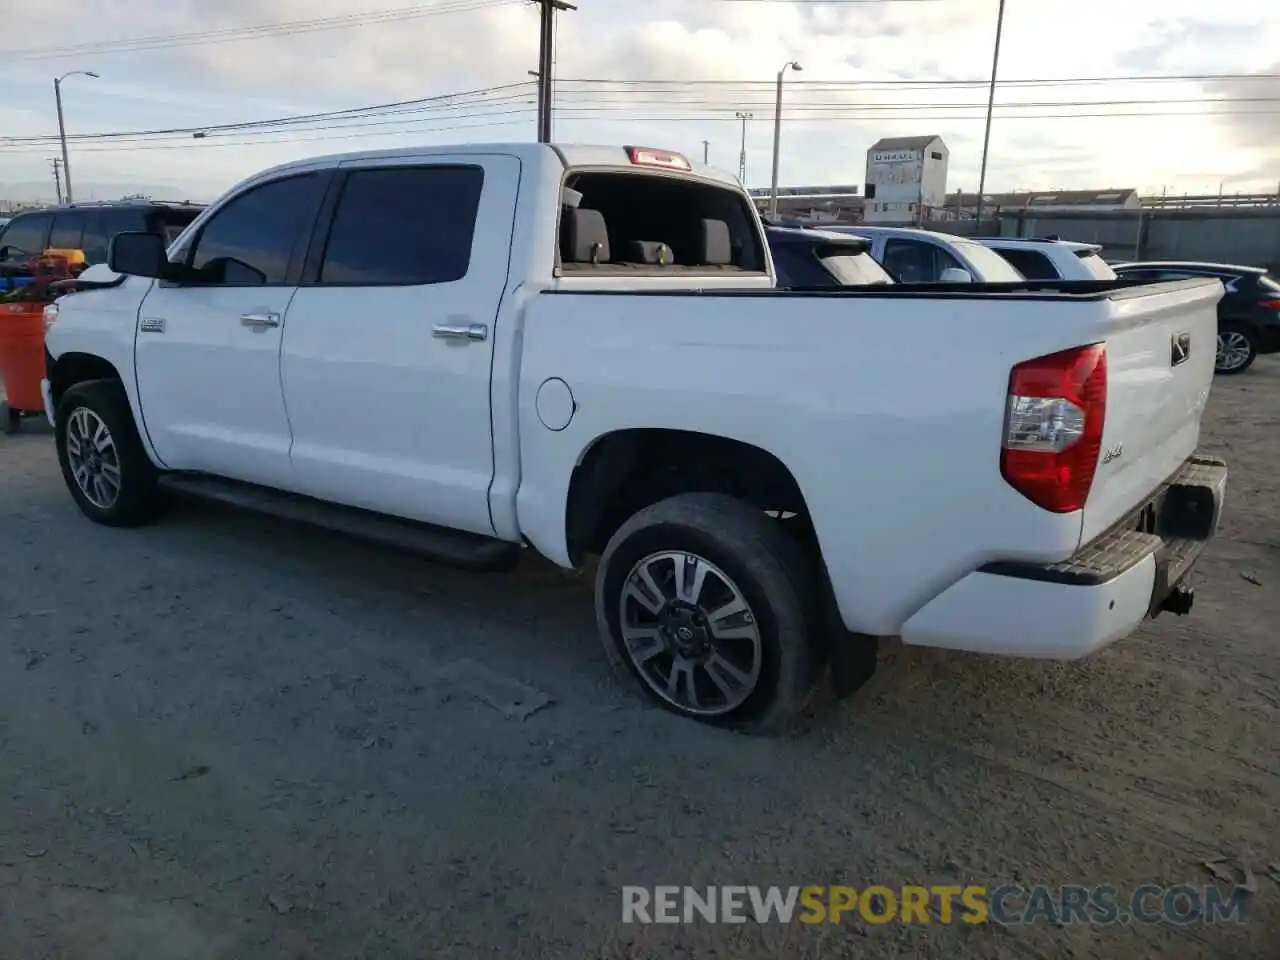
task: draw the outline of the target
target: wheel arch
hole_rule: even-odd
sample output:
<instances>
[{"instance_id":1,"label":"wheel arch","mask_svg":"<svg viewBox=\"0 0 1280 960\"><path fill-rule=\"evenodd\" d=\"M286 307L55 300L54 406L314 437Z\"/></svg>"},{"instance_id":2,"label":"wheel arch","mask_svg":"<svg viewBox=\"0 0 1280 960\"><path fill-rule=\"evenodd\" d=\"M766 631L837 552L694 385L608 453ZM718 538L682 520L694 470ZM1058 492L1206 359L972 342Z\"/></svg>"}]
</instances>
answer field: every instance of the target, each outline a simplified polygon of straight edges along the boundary
<instances>
[{"instance_id":1,"label":"wheel arch","mask_svg":"<svg viewBox=\"0 0 1280 960\"><path fill-rule=\"evenodd\" d=\"M149 457L157 467L164 467L153 446L139 406L135 385L130 378L126 377L117 364L98 353L82 351L66 351L55 359L45 358L48 365L47 375L55 414L64 395L71 387L88 382L106 380L118 382L125 393L136 428L143 447Z\"/></svg>"},{"instance_id":2,"label":"wheel arch","mask_svg":"<svg viewBox=\"0 0 1280 960\"><path fill-rule=\"evenodd\" d=\"M759 446L735 438L680 429L658 428L627 428L599 435L582 451L570 479L565 512L565 538L570 561L577 566L588 553L600 553L614 532L633 514L662 499L684 493L704 492L730 495L768 511L808 516L808 508L795 475L777 455Z\"/></svg>"}]
</instances>

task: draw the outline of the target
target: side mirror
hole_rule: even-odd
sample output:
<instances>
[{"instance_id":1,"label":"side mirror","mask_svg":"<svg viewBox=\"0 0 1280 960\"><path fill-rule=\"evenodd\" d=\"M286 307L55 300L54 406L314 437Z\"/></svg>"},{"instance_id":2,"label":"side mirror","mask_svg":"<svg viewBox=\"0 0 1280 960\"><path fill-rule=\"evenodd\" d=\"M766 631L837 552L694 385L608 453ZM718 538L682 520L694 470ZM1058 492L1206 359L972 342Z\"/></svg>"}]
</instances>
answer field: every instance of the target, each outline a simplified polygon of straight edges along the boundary
<instances>
[{"instance_id":1,"label":"side mirror","mask_svg":"<svg viewBox=\"0 0 1280 960\"><path fill-rule=\"evenodd\" d=\"M941 273L939 279L939 283L950 284L956 284L971 283L975 281L969 270L953 267L944 269Z\"/></svg>"},{"instance_id":2,"label":"side mirror","mask_svg":"<svg viewBox=\"0 0 1280 960\"><path fill-rule=\"evenodd\" d=\"M157 234L146 232L125 232L114 235L109 241L107 261L108 267L115 273L163 280L170 275L170 265L167 259L164 239Z\"/></svg>"}]
</instances>

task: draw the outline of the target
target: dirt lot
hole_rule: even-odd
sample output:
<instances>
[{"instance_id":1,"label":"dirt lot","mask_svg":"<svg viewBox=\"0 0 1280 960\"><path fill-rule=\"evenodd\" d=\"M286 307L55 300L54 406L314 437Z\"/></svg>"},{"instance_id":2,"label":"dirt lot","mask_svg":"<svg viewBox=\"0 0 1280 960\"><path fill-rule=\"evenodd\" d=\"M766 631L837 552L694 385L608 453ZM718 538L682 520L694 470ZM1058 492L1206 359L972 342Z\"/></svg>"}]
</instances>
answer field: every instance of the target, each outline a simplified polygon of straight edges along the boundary
<instances>
[{"instance_id":1,"label":"dirt lot","mask_svg":"<svg viewBox=\"0 0 1280 960\"><path fill-rule=\"evenodd\" d=\"M1280 884L1265 873L1280 856L1280 448L1280 362L1260 362L1252 373L1216 383L1205 443L1233 466L1224 531L1199 564L1199 598L1193 617L1162 619L1086 663L1057 665L891 650L875 694L822 710L800 737L761 741L710 731L645 708L613 685L594 635L588 582L534 562L506 578L459 573L339 538L206 506L184 506L153 529L112 532L82 520L62 487L47 431L0 441L0 958L151 959L396 957L615 958L664 957L1280 957ZM1207 926L869 926L623 926L619 890L625 884L1108 883L1118 888L1210 882L1202 860L1239 856L1257 877L1245 922ZM494 708L497 699L524 696L515 714L537 705L540 693L554 702L522 720ZM534 688L514 696L483 669Z\"/></svg>"}]
</instances>

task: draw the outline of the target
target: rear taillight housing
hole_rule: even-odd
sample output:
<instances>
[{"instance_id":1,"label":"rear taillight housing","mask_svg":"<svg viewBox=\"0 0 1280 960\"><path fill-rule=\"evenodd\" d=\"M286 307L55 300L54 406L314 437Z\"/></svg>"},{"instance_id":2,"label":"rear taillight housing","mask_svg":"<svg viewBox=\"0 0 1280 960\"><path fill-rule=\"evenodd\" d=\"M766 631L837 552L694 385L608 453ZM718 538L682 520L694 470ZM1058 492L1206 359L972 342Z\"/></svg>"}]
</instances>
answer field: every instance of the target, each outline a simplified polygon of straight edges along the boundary
<instances>
[{"instance_id":1,"label":"rear taillight housing","mask_svg":"<svg viewBox=\"0 0 1280 960\"><path fill-rule=\"evenodd\" d=\"M1099 460L1105 417L1107 382L1106 350L1100 343L1027 361L1014 367L1010 375L1001 463L1002 476L1014 489L1042 508L1057 513L1068 513L1084 508Z\"/></svg>"}]
</instances>

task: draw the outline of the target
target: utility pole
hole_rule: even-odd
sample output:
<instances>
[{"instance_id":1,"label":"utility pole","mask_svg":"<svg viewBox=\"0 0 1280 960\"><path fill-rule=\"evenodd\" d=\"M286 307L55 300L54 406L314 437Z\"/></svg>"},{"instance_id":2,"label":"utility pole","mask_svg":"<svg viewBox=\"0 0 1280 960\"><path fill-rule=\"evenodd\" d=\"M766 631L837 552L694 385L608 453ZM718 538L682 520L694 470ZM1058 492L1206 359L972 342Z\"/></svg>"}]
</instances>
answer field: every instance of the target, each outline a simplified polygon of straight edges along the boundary
<instances>
[{"instance_id":1,"label":"utility pole","mask_svg":"<svg viewBox=\"0 0 1280 960\"><path fill-rule=\"evenodd\" d=\"M67 203L73 202L72 186L61 92L61 84L68 78L74 76L83 76L93 79L98 79L100 75L91 71L71 71L53 79L62 158L62 171L65 182L65 198Z\"/></svg>"},{"instance_id":2,"label":"utility pole","mask_svg":"<svg viewBox=\"0 0 1280 960\"><path fill-rule=\"evenodd\" d=\"M57 203L60 205L63 203L63 197L61 171L61 159L57 157L47 158L50 160L55 181Z\"/></svg>"},{"instance_id":3,"label":"utility pole","mask_svg":"<svg viewBox=\"0 0 1280 960\"><path fill-rule=\"evenodd\" d=\"M702 142L704 149L703 153L704 155L703 163L705 165L709 164L709 141L704 139Z\"/></svg>"},{"instance_id":4,"label":"utility pole","mask_svg":"<svg viewBox=\"0 0 1280 960\"><path fill-rule=\"evenodd\" d=\"M735 112L735 117L741 121L741 146L739 162L739 179L745 186L746 176L746 146L747 124L754 116L752 112Z\"/></svg>"},{"instance_id":5,"label":"utility pole","mask_svg":"<svg viewBox=\"0 0 1280 960\"><path fill-rule=\"evenodd\" d=\"M776 89L775 112L773 144L773 158L770 203L770 218L776 219L778 215L778 186L780 143L782 115L783 82L787 70L801 71L802 67L797 61L791 61L784 65L778 72L776 78Z\"/></svg>"},{"instance_id":6,"label":"utility pole","mask_svg":"<svg viewBox=\"0 0 1280 960\"><path fill-rule=\"evenodd\" d=\"M552 127L551 123L555 33L555 15L557 11L577 10L576 6L563 0L532 0L540 6L539 66L536 74L538 85L538 141L542 143L550 143L552 138Z\"/></svg>"},{"instance_id":7,"label":"utility pole","mask_svg":"<svg viewBox=\"0 0 1280 960\"><path fill-rule=\"evenodd\" d=\"M992 122L1003 23L1005 8L1005 0L999 0L992 69L989 92L989 100L986 120L976 207L975 232L981 230L981 220L983 208L989 144Z\"/></svg>"}]
</instances>

